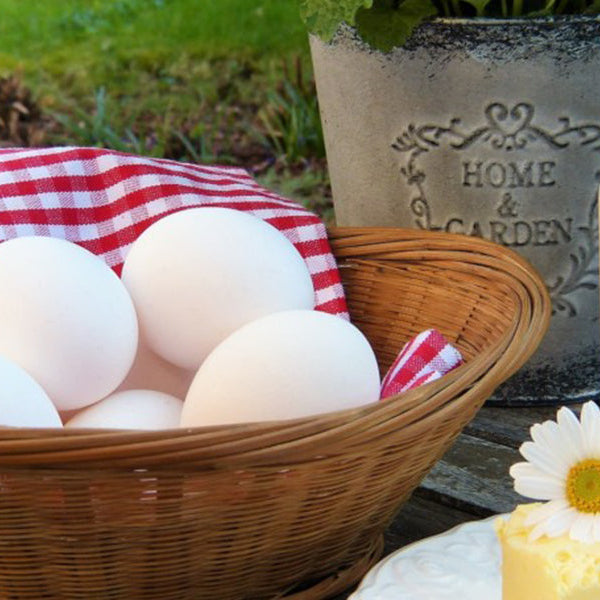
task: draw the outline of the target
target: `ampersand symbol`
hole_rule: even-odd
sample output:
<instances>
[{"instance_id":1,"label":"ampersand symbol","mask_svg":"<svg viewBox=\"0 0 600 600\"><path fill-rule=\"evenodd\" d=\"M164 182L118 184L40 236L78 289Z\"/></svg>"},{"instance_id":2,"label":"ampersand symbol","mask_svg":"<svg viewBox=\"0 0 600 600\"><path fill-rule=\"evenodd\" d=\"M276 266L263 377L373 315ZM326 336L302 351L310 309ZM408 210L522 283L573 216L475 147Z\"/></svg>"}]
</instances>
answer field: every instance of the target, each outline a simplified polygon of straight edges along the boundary
<instances>
[{"instance_id":1,"label":"ampersand symbol","mask_svg":"<svg viewBox=\"0 0 600 600\"><path fill-rule=\"evenodd\" d=\"M518 215L517 210L518 204L512 197L511 193L505 193L502 198L501 202L497 209L498 215L504 218L511 217L517 217Z\"/></svg>"}]
</instances>

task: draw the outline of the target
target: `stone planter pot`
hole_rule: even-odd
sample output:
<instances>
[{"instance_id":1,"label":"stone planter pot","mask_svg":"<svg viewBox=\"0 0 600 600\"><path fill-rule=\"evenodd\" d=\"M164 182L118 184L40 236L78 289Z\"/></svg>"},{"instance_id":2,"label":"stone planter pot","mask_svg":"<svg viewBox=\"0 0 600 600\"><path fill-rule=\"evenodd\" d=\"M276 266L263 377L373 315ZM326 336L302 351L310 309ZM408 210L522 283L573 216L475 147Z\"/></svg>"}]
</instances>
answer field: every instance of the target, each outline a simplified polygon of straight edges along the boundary
<instances>
[{"instance_id":1,"label":"stone planter pot","mask_svg":"<svg viewBox=\"0 0 600 600\"><path fill-rule=\"evenodd\" d=\"M311 36L311 48L324 131L337 225L414 227L481 236L517 250L537 267L551 291L554 312L548 334L532 360L490 399L500 404L566 403L600 398L600 332L599 328L597 191L600 178L600 20L592 16L534 20L440 19L420 26L406 45L385 55L364 45L351 28L341 28L331 45Z\"/></svg>"}]
</instances>

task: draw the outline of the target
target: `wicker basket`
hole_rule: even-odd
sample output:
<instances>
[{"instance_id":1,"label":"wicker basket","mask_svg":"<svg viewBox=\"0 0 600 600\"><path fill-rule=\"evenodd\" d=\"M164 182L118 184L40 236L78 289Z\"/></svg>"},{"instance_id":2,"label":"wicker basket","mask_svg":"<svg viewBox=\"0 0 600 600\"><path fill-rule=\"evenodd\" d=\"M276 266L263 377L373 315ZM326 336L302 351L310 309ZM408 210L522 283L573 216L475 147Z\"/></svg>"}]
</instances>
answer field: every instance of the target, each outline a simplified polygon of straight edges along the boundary
<instances>
[{"instance_id":1,"label":"wicker basket","mask_svg":"<svg viewBox=\"0 0 600 600\"><path fill-rule=\"evenodd\" d=\"M434 326L461 350L468 362L434 383L365 408L292 421L164 432L4 429L0 434L0 597L5 600L138 599L325 599L352 584L380 557L382 533L403 503L494 389L522 365L539 344L549 321L549 300L543 283L534 270L513 252L479 239L409 230L343 228L329 231L340 266L353 320L370 339L384 372L404 342L421 330Z\"/></svg>"}]
</instances>

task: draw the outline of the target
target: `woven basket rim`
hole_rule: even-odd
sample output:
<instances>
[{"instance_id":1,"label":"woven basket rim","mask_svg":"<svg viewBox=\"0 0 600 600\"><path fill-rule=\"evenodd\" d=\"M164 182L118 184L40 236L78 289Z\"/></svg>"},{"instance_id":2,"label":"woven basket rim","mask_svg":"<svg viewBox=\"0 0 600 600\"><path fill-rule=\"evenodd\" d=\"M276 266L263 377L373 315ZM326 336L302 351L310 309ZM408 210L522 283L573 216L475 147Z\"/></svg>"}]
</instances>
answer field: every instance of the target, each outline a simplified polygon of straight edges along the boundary
<instances>
[{"instance_id":1,"label":"woven basket rim","mask_svg":"<svg viewBox=\"0 0 600 600\"><path fill-rule=\"evenodd\" d=\"M291 447L298 455L298 460L306 458L300 450L310 442L312 455L335 433L342 446L346 435L350 444L357 424L377 428L392 420L408 424L435 410L443 410L449 404L457 402L456 391L476 387L478 393L489 396L498 384L514 373L534 353L548 326L551 312L550 301L544 282L529 262L515 252L483 239L455 234L398 228L333 227L329 229L332 246L342 268L365 261L382 269L394 269L394 257L420 264L425 259L435 266L447 265L460 269L478 271L472 275L474 284L482 273L492 272L521 309L514 316L512 325L485 354L474 358L439 380L403 394L357 408L293 419L244 424L172 429L157 431L63 428L0 428L0 466L55 465L78 467L89 462L89 455L93 454L97 463L117 457L123 458L119 466L134 466L137 461L152 465L147 457L161 455L162 459L183 460L177 465L184 466L184 459L192 449L196 459L189 465L241 464L252 457L256 464L277 462L278 453L283 453L289 463Z\"/></svg>"}]
</instances>

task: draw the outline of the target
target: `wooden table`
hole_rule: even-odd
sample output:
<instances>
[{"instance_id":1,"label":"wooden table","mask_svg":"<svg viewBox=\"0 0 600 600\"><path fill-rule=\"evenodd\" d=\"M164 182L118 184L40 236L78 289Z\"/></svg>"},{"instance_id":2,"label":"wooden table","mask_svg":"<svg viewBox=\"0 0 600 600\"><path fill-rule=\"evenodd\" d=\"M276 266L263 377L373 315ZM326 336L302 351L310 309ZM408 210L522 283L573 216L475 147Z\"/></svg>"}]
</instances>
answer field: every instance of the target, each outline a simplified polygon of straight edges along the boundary
<instances>
[{"instance_id":1,"label":"wooden table","mask_svg":"<svg viewBox=\"0 0 600 600\"><path fill-rule=\"evenodd\" d=\"M526 500L514 491L509 469L513 463L524 460L518 452L519 445L529 439L529 430L532 424L556 417L557 407L507 407L485 406L465 429L450 449L436 465L407 503L400 511L385 534L385 555L415 541L444 532L461 523L511 511L516 504ZM346 600L351 593L352 589L331 600Z\"/></svg>"}]
</instances>

